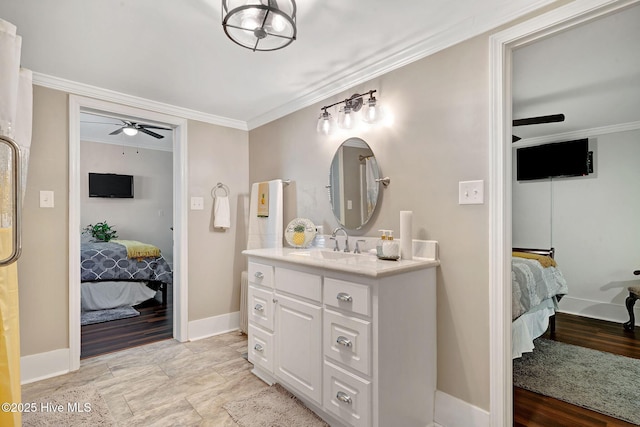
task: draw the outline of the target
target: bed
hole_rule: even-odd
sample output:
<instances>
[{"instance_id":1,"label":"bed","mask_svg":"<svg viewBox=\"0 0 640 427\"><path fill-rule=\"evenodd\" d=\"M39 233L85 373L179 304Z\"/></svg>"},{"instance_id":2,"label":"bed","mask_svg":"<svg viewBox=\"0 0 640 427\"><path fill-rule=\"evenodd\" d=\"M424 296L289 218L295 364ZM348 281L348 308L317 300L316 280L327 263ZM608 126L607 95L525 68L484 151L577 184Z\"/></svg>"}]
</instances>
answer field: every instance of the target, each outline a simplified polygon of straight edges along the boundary
<instances>
[{"instance_id":1,"label":"bed","mask_svg":"<svg viewBox=\"0 0 640 427\"><path fill-rule=\"evenodd\" d=\"M165 258L160 254L160 250L154 246L136 241L121 240L107 242L97 241L85 241L81 243L81 298L83 311L108 309L123 306L133 306L154 297L159 289L162 295L162 303L166 306L167 298L167 288L172 282L172 270Z\"/></svg>"},{"instance_id":2,"label":"bed","mask_svg":"<svg viewBox=\"0 0 640 427\"><path fill-rule=\"evenodd\" d=\"M543 334L549 328L550 322L553 331L558 301L569 292L566 282L554 259L554 249L535 249L513 248L512 265L512 358L521 357L523 353L533 351L534 346L533 340Z\"/></svg>"}]
</instances>

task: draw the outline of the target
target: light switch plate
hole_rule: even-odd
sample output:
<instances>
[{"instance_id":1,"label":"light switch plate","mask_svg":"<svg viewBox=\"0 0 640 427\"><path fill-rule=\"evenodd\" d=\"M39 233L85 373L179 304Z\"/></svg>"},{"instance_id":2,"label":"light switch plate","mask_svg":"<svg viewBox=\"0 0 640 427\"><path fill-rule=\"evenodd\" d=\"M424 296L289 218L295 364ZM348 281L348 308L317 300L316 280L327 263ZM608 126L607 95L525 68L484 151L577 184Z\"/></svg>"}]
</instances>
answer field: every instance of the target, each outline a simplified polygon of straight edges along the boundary
<instances>
[{"instance_id":1,"label":"light switch plate","mask_svg":"<svg viewBox=\"0 0 640 427\"><path fill-rule=\"evenodd\" d=\"M459 182L459 204L484 204L484 180L478 180L476 181L463 181Z\"/></svg>"},{"instance_id":2,"label":"light switch plate","mask_svg":"<svg viewBox=\"0 0 640 427\"><path fill-rule=\"evenodd\" d=\"M54 206L54 192L52 191L41 190L40 193L40 207L43 208L53 208Z\"/></svg>"},{"instance_id":3,"label":"light switch plate","mask_svg":"<svg viewBox=\"0 0 640 427\"><path fill-rule=\"evenodd\" d=\"M191 210L203 210L204 208L204 198L202 197L191 197Z\"/></svg>"}]
</instances>

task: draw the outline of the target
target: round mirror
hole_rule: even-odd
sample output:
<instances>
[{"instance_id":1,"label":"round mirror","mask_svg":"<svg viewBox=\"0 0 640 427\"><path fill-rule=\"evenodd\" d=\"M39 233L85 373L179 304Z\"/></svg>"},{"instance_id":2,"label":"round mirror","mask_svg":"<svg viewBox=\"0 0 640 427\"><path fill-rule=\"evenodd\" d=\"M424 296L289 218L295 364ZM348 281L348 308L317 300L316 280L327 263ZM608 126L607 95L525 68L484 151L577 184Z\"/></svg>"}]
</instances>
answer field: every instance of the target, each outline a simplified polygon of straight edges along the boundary
<instances>
[{"instance_id":1,"label":"round mirror","mask_svg":"<svg viewBox=\"0 0 640 427\"><path fill-rule=\"evenodd\" d=\"M377 162L371 149L365 141L359 138L350 138L343 142L334 155L329 172L329 197L333 213L338 222L346 229L359 229L369 221L375 210L379 198L380 174Z\"/></svg>"}]
</instances>

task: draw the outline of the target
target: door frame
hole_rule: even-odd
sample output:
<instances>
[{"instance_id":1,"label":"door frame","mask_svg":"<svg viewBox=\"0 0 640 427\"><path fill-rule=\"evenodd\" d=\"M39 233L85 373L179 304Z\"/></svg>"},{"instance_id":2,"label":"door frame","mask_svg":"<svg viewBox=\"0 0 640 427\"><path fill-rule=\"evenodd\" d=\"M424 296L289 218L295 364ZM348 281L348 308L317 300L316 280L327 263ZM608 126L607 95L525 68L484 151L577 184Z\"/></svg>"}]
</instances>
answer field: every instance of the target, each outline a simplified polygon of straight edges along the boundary
<instances>
[{"instance_id":1,"label":"door frame","mask_svg":"<svg viewBox=\"0 0 640 427\"><path fill-rule=\"evenodd\" d=\"M68 204L69 218L69 371L79 370L81 349L80 300L80 206L81 202L80 185L80 110L108 112L167 124L174 128L173 141L173 231L174 236L173 257L173 293L174 297L173 312L173 337L179 341L186 341L188 337L188 273L187 256L188 247L187 198L188 192L187 119L116 103L70 94L69 99L69 199Z\"/></svg>"},{"instance_id":2,"label":"door frame","mask_svg":"<svg viewBox=\"0 0 640 427\"><path fill-rule=\"evenodd\" d=\"M490 214L489 269L490 291L490 426L495 427L513 424L513 414L511 340L511 258L512 236L512 138L512 100L511 57L512 49L635 4L640 0L577 0L549 12L490 36L490 148Z\"/></svg>"}]
</instances>

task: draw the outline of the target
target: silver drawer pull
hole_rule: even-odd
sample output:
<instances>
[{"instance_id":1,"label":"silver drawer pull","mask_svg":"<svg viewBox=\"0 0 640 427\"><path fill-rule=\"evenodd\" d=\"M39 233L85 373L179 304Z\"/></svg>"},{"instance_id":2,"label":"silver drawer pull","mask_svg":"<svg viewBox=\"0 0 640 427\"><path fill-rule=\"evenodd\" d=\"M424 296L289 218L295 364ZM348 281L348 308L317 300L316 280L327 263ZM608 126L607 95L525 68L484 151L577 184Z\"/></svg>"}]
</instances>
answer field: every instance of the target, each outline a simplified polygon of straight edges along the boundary
<instances>
[{"instance_id":1,"label":"silver drawer pull","mask_svg":"<svg viewBox=\"0 0 640 427\"><path fill-rule=\"evenodd\" d=\"M352 302L353 300L353 299L349 294L341 292L342 293L338 293L336 298L340 301L348 302Z\"/></svg>"},{"instance_id":2,"label":"silver drawer pull","mask_svg":"<svg viewBox=\"0 0 640 427\"><path fill-rule=\"evenodd\" d=\"M263 352L264 350L263 346L259 344L255 344L254 349L255 350L259 352Z\"/></svg>"},{"instance_id":3,"label":"silver drawer pull","mask_svg":"<svg viewBox=\"0 0 640 427\"><path fill-rule=\"evenodd\" d=\"M256 304L254 308L255 311L258 311L263 312L264 310L264 308L262 304Z\"/></svg>"},{"instance_id":4,"label":"silver drawer pull","mask_svg":"<svg viewBox=\"0 0 640 427\"><path fill-rule=\"evenodd\" d=\"M262 279L264 278L264 274L261 272L259 271L254 274L254 276L258 279Z\"/></svg>"},{"instance_id":5,"label":"silver drawer pull","mask_svg":"<svg viewBox=\"0 0 640 427\"><path fill-rule=\"evenodd\" d=\"M339 336L336 341L337 343L346 347L351 348L353 344L352 343L350 340L343 336Z\"/></svg>"},{"instance_id":6,"label":"silver drawer pull","mask_svg":"<svg viewBox=\"0 0 640 427\"><path fill-rule=\"evenodd\" d=\"M337 399L342 402L351 405L352 403L352 398L347 394L339 390L336 396Z\"/></svg>"}]
</instances>

